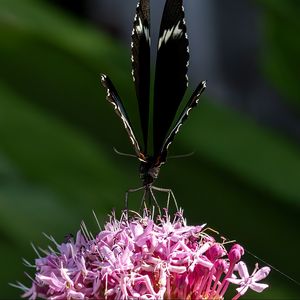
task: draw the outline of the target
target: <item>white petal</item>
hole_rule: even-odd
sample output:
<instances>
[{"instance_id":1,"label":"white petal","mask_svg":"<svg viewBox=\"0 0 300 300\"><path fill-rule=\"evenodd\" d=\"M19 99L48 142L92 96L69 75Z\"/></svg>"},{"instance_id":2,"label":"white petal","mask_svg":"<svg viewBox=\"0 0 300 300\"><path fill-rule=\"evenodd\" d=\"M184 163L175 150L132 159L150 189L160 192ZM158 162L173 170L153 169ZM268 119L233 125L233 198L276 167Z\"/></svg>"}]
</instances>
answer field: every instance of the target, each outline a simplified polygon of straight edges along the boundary
<instances>
[{"instance_id":1,"label":"white petal","mask_svg":"<svg viewBox=\"0 0 300 300\"><path fill-rule=\"evenodd\" d=\"M267 284L257 283L252 283L250 286L251 289L255 291L260 293L261 292L269 286Z\"/></svg>"},{"instance_id":2,"label":"white petal","mask_svg":"<svg viewBox=\"0 0 300 300\"><path fill-rule=\"evenodd\" d=\"M183 273L188 269L184 266L176 266L170 265L168 268L170 272L178 273L179 274Z\"/></svg>"},{"instance_id":3,"label":"white petal","mask_svg":"<svg viewBox=\"0 0 300 300\"><path fill-rule=\"evenodd\" d=\"M271 269L268 267L264 267L260 269L254 274L253 279L255 281L259 281L267 277Z\"/></svg>"},{"instance_id":4,"label":"white petal","mask_svg":"<svg viewBox=\"0 0 300 300\"><path fill-rule=\"evenodd\" d=\"M238 272L241 278L249 278L249 274L246 264L242 261L241 260L238 264Z\"/></svg>"},{"instance_id":5,"label":"white petal","mask_svg":"<svg viewBox=\"0 0 300 300\"><path fill-rule=\"evenodd\" d=\"M248 285L244 286L243 286L236 289L241 295L244 295L247 291L249 287Z\"/></svg>"}]
</instances>

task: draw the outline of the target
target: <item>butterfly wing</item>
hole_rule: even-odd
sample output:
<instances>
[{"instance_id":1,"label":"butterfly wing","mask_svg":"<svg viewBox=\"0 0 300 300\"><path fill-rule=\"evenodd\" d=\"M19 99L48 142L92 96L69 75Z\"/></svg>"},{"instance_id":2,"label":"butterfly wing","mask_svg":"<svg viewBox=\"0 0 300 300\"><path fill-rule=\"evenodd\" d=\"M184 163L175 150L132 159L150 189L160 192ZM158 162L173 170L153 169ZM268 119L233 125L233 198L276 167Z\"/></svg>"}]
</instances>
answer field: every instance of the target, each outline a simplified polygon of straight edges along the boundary
<instances>
[{"instance_id":1,"label":"butterfly wing","mask_svg":"<svg viewBox=\"0 0 300 300\"><path fill-rule=\"evenodd\" d=\"M141 153L140 145L139 144L137 139L136 138L128 117L124 107L118 94L113 84L109 78L105 74L101 74L101 82L107 93L106 98L113 106L116 113L121 119L131 142L138 158L143 160L144 158L143 153Z\"/></svg>"},{"instance_id":2,"label":"butterfly wing","mask_svg":"<svg viewBox=\"0 0 300 300\"><path fill-rule=\"evenodd\" d=\"M156 67L154 91L153 135L154 156L157 156L161 149L181 101L184 95L188 84L187 69L189 57L188 48L188 41L184 17L183 0L167 0L165 5L160 28L156 63Z\"/></svg>"},{"instance_id":3,"label":"butterfly wing","mask_svg":"<svg viewBox=\"0 0 300 300\"><path fill-rule=\"evenodd\" d=\"M170 145L173 141L175 137L175 136L179 131L182 125L186 120L188 118L190 110L193 108L197 106L200 97L206 87L206 82L202 81L197 87L188 102L180 116L175 125L168 136L167 137L160 151L160 156L159 154L157 164L160 165L166 161L167 153L168 149Z\"/></svg>"},{"instance_id":4,"label":"butterfly wing","mask_svg":"<svg viewBox=\"0 0 300 300\"><path fill-rule=\"evenodd\" d=\"M132 62L132 74L138 101L139 111L144 144L144 152L147 152L148 129L149 117L149 100L150 78L150 11L149 0L140 0L137 6L133 27L131 49L132 54L131 58Z\"/></svg>"}]
</instances>

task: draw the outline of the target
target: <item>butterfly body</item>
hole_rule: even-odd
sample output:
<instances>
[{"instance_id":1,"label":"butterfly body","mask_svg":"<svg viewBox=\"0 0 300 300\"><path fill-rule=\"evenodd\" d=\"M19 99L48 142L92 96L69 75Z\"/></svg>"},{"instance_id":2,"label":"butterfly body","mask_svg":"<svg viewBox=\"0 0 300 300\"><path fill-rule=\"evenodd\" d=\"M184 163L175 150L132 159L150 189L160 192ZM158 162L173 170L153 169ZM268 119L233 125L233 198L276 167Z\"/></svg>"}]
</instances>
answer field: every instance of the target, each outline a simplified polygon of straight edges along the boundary
<instances>
[{"instance_id":1,"label":"butterfly body","mask_svg":"<svg viewBox=\"0 0 300 300\"><path fill-rule=\"evenodd\" d=\"M152 185L155 180L156 179L157 179L160 169L160 167L155 167L151 161L146 161L148 162L141 162L140 167L140 177L143 183L143 186L147 186Z\"/></svg>"},{"instance_id":2,"label":"butterfly body","mask_svg":"<svg viewBox=\"0 0 300 300\"><path fill-rule=\"evenodd\" d=\"M205 81L200 82L175 123L174 119L188 85L187 69L189 62L189 53L187 32L184 17L183 0L166 0L160 28L157 50L156 67L154 84L153 115L153 154L149 156L148 147L150 91L150 7L149 0L139 0L133 24L131 49L132 75L137 97L143 140L143 148L135 133L120 97L111 80L105 75L101 74L101 82L105 89L107 94L106 98L113 106L116 113L122 121L138 160L140 161L140 177L146 190L151 189L159 174L161 166L166 162L169 147L182 125L188 117L190 110L198 104L199 98L206 86Z\"/></svg>"},{"instance_id":3,"label":"butterfly body","mask_svg":"<svg viewBox=\"0 0 300 300\"><path fill-rule=\"evenodd\" d=\"M160 159L161 158L157 158L154 156L150 156L146 158L146 160L140 162L140 167L139 169L140 173L140 177L142 181L144 186L148 186L153 184L153 183L158 177L161 165L165 162Z\"/></svg>"}]
</instances>

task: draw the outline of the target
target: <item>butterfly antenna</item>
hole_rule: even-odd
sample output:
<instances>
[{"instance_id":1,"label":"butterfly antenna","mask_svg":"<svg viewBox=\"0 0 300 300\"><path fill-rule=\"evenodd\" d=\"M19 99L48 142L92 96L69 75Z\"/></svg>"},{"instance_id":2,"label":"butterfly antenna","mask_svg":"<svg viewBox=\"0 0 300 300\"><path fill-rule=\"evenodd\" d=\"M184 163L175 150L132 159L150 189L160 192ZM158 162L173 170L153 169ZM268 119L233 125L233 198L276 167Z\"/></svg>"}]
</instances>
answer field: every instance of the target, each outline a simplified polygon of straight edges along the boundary
<instances>
[{"instance_id":1,"label":"butterfly antenna","mask_svg":"<svg viewBox=\"0 0 300 300\"><path fill-rule=\"evenodd\" d=\"M245 251L246 252L250 255L254 257L256 259L267 265L274 270L291 281L297 285L300 286L300 282L299 282L290 276L285 273L281 271L277 268L267 262L254 254L248 250L246 248Z\"/></svg>"},{"instance_id":2,"label":"butterfly antenna","mask_svg":"<svg viewBox=\"0 0 300 300\"><path fill-rule=\"evenodd\" d=\"M191 152L186 154L178 155L169 156L168 159L172 159L183 158L189 157L195 154L195 151Z\"/></svg>"},{"instance_id":3,"label":"butterfly antenna","mask_svg":"<svg viewBox=\"0 0 300 300\"><path fill-rule=\"evenodd\" d=\"M132 157L136 158L136 156L132 154L125 153L118 151L114 146L113 148L114 152L119 155L121 156Z\"/></svg>"}]
</instances>

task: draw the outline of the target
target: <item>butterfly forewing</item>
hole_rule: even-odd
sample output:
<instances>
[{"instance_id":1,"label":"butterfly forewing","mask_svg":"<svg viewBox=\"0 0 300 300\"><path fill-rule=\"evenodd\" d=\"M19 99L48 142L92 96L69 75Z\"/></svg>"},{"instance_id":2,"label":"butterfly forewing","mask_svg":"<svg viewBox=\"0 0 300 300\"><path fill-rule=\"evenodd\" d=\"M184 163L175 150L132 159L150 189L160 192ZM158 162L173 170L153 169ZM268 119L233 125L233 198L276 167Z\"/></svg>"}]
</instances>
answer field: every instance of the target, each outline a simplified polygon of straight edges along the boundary
<instances>
[{"instance_id":1,"label":"butterfly forewing","mask_svg":"<svg viewBox=\"0 0 300 300\"><path fill-rule=\"evenodd\" d=\"M195 107L196 107L199 101L199 99L202 93L206 87L206 82L202 81L197 87L188 102L173 128L170 133L167 137L161 149L159 159L159 163L161 163L165 162L167 154L168 148L173 141L176 135L184 122L185 122L189 115L190 110Z\"/></svg>"},{"instance_id":2,"label":"butterfly forewing","mask_svg":"<svg viewBox=\"0 0 300 300\"><path fill-rule=\"evenodd\" d=\"M188 47L188 41L184 17L184 13L182 0L167 0L165 5L160 28L156 66L155 78L154 95L153 133L154 154L156 157L159 153L175 116L178 108L186 90L188 81L187 76L187 67L189 58Z\"/></svg>"},{"instance_id":3,"label":"butterfly forewing","mask_svg":"<svg viewBox=\"0 0 300 300\"><path fill-rule=\"evenodd\" d=\"M148 129L149 117L149 100L150 78L150 13L149 0L140 0L138 3L134 20L132 35L132 39L131 48L132 54L131 58L132 62L132 74L135 85L136 93L138 101L139 111L142 131L144 143L144 152L147 152Z\"/></svg>"},{"instance_id":4,"label":"butterfly forewing","mask_svg":"<svg viewBox=\"0 0 300 300\"><path fill-rule=\"evenodd\" d=\"M118 94L113 84L109 78L105 74L101 74L101 82L105 89L106 89L106 94L107 92L106 98L113 106L116 113L121 119L126 130L130 140L133 146L135 151L138 158L142 158L144 156L141 152L140 146L137 139L136 138L128 117L124 107Z\"/></svg>"}]
</instances>

